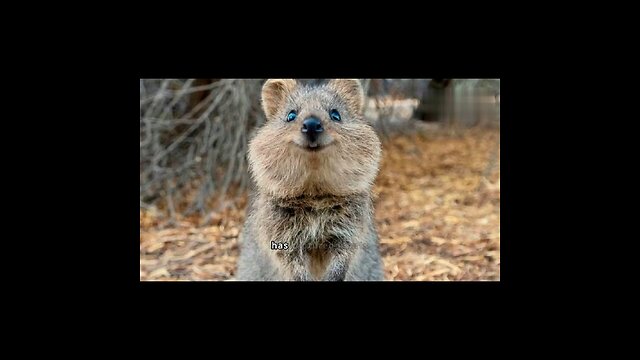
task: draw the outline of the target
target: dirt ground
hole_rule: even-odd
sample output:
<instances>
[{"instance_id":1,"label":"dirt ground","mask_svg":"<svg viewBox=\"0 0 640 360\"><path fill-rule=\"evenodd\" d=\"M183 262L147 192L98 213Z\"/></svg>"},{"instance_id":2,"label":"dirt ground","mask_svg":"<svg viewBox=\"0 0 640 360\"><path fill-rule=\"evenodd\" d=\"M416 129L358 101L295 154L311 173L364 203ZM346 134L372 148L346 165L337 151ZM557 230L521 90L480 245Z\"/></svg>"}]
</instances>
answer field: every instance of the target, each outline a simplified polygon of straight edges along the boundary
<instances>
[{"instance_id":1,"label":"dirt ground","mask_svg":"<svg viewBox=\"0 0 640 360\"><path fill-rule=\"evenodd\" d=\"M394 137L384 144L384 156L374 190L376 197L376 218L385 270L385 280L500 280L500 172L499 129L493 130L475 130L456 135L445 133ZM197 227L198 219L179 219L173 227L161 229L158 218L152 211L140 210L140 280L228 280L234 277L238 252L237 238L244 219L246 195L230 203L225 211L212 215L211 224Z\"/></svg>"}]
</instances>

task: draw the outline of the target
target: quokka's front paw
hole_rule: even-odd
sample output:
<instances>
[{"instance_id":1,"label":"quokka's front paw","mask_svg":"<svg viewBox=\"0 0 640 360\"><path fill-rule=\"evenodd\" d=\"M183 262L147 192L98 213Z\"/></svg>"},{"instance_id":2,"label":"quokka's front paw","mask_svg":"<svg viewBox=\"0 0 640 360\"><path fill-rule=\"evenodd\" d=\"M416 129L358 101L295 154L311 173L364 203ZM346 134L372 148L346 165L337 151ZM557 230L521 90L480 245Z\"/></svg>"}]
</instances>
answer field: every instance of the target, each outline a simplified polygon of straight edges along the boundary
<instances>
[{"instance_id":1,"label":"quokka's front paw","mask_svg":"<svg viewBox=\"0 0 640 360\"><path fill-rule=\"evenodd\" d=\"M311 275L307 272L298 272L293 275L293 281L312 281L314 280Z\"/></svg>"},{"instance_id":2,"label":"quokka's front paw","mask_svg":"<svg viewBox=\"0 0 640 360\"><path fill-rule=\"evenodd\" d=\"M324 275L322 279L322 281L344 281L346 276L346 271L336 271L332 272L329 272Z\"/></svg>"}]
</instances>

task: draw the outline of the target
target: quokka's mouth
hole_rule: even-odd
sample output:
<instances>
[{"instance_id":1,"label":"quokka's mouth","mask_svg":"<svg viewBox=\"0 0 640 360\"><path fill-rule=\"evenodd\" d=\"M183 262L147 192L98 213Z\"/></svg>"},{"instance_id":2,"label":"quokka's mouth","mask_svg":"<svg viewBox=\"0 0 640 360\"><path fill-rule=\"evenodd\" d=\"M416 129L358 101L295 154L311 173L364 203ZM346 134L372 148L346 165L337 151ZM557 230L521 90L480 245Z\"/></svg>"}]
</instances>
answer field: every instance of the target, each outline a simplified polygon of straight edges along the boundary
<instances>
[{"instance_id":1,"label":"quokka's mouth","mask_svg":"<svg viewBox=\"0 0 640 360\"><path fill-rule=\"evenodd\" d=\"M312 143L308 143L304 145L302 145L295 143L294 144L298 147L306 151L313 152L318 152L323 150L331 146L334 143L325 144L323 145L316 142Z\"/></svg>"},{"instance_id":2,"label":"quokka's mouth","mask_svg":"<svg viewBox=\"0 0 640 360\"><path fill-rule=\"evenodd\" d=\"M306 145L305 150L316 152L321 150L325 148L327 146L323 146L316 143L311 143L307 146Z\"/></svg>"}]
</instances>

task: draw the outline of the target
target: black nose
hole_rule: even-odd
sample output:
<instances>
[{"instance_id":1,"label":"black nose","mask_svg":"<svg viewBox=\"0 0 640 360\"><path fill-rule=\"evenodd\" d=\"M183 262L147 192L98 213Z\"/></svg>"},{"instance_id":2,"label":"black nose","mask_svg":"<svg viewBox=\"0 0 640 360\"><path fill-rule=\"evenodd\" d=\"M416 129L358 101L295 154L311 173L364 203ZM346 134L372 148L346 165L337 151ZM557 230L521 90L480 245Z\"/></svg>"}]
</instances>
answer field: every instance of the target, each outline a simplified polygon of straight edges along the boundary
<instances>
[{"instance_id":1,"label":"black nose","mask_svg":"<svg viewBox=\"0 0 640 360\"><path fill-rule=\"evenodd\" d=\"M303 121L301 132L306 134L311 141L315 141L319 133L323 132L323 128L321 122L317 119L313 117L309 117Z\"/></svg>"}]
</instances>

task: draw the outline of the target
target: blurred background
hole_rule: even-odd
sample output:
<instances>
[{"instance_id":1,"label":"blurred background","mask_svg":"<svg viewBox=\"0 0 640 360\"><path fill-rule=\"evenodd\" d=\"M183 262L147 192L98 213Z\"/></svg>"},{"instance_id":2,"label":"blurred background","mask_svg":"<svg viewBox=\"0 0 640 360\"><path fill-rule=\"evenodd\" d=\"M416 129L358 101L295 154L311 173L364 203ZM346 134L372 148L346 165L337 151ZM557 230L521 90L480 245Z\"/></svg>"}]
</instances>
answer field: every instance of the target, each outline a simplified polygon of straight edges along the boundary
<instances>
[{"instance_id":1,"label":"blurred background","mask_svg":"<svg viewBox=\"0 0 640 360\"><path fill-rule=\"evenodd\" d=\"M366 95L365 116L374 126L383 142L381 169L375 184L376 219L387 280L500 280L500 79L361 79ZM233 278L238 254L238 238L244 219L250 177L247 168L246 154L248 141L265 120L260 104L260 92L264 79L140 79L140 280L228 280ZM324 79L306 79L299 82L319 85Z\"/></svg>"}]
</instances>

